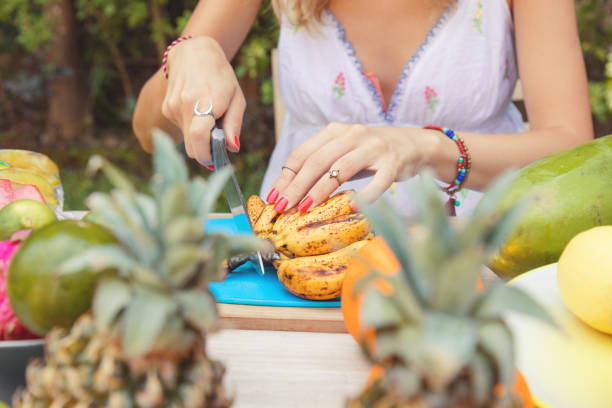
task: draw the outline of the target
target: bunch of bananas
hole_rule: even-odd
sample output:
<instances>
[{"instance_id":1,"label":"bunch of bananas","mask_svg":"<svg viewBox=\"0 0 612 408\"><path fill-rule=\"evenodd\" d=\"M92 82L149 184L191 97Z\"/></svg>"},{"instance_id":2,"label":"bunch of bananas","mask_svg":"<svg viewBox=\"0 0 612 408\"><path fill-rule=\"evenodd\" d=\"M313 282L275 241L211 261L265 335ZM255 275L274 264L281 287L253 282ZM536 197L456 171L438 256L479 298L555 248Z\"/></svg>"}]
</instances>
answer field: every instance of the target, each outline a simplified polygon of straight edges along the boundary
<instances>
[{"instance_id":1,"label":"bunch of bananas","mask_svg":"<svg viewBox=\"0 0 612 408\"><path fill-rule=\"evenodd\" d=\"M251 196L247 202L247 208L255 234L272 242L280 259L273 261L279 279L290 292L300 297L315 300L324 300L336 298L340 295L345 272L349 259L373 236L371 226L363 214L353 211L350 204L354 191L346 190L338 193L305 214L293 208L283 213L276 212L273 205L266 205L258 196Z\"/></svg>"}]
</instances>

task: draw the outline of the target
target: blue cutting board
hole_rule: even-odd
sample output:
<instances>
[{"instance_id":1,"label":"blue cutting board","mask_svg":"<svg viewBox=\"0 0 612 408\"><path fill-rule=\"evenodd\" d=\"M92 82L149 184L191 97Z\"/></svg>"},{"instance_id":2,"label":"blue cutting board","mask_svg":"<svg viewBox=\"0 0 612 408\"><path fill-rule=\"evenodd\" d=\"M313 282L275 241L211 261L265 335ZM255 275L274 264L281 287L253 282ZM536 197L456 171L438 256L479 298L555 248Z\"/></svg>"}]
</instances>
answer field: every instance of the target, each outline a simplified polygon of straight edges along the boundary
<instances>
[{"instance_id":1,"label":"blue cutting board","mask_svg":"<svg viewBox=\"0 0 612 408\"><path fill-rule=\"evenodd\" d=\"M272 266L266 266L264 276L258 273L258 267L250 261L231 272L223 282L212 282L209 287L216 299L220 303L267 306L302 307L340 307L340 300L316 301L303 299L296 296L287 291L277 277L276 269ZM235 235L250 233L247 223L241 221L236 223L230 218L211 218L206 221L206 228L209 233L223 233Z\"/></svg>"}]
</instances>

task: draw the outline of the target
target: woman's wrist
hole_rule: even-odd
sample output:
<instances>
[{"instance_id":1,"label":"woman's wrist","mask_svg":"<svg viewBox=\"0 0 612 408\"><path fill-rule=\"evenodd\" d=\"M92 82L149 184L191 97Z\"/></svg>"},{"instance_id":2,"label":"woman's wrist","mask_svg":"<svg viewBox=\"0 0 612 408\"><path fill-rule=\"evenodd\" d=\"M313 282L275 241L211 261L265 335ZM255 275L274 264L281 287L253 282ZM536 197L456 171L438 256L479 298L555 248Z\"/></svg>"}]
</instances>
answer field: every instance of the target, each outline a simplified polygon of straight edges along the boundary
<instances>
[{"instance_id":1,"label":"woman's wrist","mask_svg":"<svg viewBox=\"0 0 612 408\"><path fill-rule=\"evenodd\" d=\"M451 183L455 179L457 172L456 165L459 152L456 144L443 133L432 129L419 129L419 139L423 145L425 162L425 166L433 169L439 179L447 183Z\"/></svg>"}]
</instances>

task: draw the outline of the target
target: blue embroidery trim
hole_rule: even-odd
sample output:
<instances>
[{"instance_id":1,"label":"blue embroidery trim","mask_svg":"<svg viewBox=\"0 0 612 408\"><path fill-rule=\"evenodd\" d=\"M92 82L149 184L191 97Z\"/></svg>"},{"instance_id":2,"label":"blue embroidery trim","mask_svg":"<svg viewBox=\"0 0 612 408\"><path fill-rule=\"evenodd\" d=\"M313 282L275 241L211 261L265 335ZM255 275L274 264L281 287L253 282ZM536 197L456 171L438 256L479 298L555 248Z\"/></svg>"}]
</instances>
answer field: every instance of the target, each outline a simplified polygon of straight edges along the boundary
<instances>
[{"instance_id":1,"label":"blue embroidery trim","mask_svg":"<svg viewBox=\"0 0 612 408\"><path fill-rule=\"evenodd\" d=\"M406 63L397 82L386 112L378 92L370 79L365 76L362 63L356 55L355 50L350 40L347 39L345 30L341 23L329 9L324 9L336 25L339 40L344 44L348 55L355 65L366 83L366 85L379 109L379 114L388 122L393 122L393 118L394 110L397 105L397 101L401 96L402 87L412 67L417 61L431 40L436 34L447 18L450 10L453 6L449 6L442 14L437 21L428 32L424 41Z\"/></svg>"}]
</instances>

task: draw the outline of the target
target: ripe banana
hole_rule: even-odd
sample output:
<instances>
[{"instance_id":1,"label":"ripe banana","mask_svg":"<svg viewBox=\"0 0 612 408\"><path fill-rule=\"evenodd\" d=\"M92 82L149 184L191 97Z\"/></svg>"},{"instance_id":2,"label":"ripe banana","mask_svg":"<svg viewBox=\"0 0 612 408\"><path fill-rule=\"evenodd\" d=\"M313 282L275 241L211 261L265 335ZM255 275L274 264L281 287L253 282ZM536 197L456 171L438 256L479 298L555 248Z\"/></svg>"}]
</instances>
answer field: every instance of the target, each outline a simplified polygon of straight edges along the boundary
<instances>
[{"instance_id":1,"label":"ripe banana","mask_svg":"<svg viewBox=\"0 0 612 408\"><path fill-rule=\"evenodd\" d=\"M322 255L310 256L278 261L274 263L277 268L277 275L279 279L288 290L295 295L303 298L315 300L328 300L340 296L346 268L350 259L367 241L363 239L337 251Z\"/></svg>"},{"instance_id":2,"label":"ripe banana","mask_svg":"<svg viewBox=\"0 0 612 408\"><path fill-rule=\"evenodd\" d=\"M290 234L291 230L295 230L302 226L312 223L325 221L339 215L352 212L351 205L351 201L354 195L354 191L350 190L344 190L336 194L306 213L297 212L288 214L284 217L280 218L275 222L272 230L274 235L279 235L281 232Z\"/></svg>"},{"instance_id":3,"label":"ripe banana","mask_svg":"<svg viewBox=\"0 0 612 408\"><path fill-rule=\"evenodd\" d=\"M251 195L248 199L246 204L248 216L252 226L256 223L264 209L266 205L260 197L256 195Z\"/></svg>"},{"instance_id":4,"label":"ripe banana","mask_svg":"<svg viewBox=\"0 0 612 408\"><path fill-rule=\"evenodd\" d=\"M247 202L248 215L252 221L254 233L273 242L280 259L274 261L279 279L291 293L304 298L318 300L333 299L340 295L345 272L349 260L372 236L371 227L363 215L352 211L351 202L355 192L349 190L338 193L306 213L301 213L295 207L282 213L275 212L273 204L266 205L259 197L251 196Z\"/></svg>"},{"instance_id":5,"label":"ripe banana","mask_svg":"<svg viewBox=\"0 0 612 408\"><path fill-rule=\"evenodd\" d=\"M253 232L257 235L263 238L269 238L271 234L274 223L281 214L275 211L273 204L269 204L264 207L257 220L253 225Z\"/></svg>"},{"instance_id":6,"label":"ripe banana","mask_svg":"<svg viewBox=\"0 0 612 408\"><path fill-rule=\"evenodd\" d=\"M286 228L281 231L279 235L273 235L271 238L278 251L290 256L302 257L316 255L326 254L343 248L357 241L372 237L371 226L364 215L356 212L341 214L326 220L309 223L296 228Z\"/></svg>"}]
</instances>

